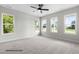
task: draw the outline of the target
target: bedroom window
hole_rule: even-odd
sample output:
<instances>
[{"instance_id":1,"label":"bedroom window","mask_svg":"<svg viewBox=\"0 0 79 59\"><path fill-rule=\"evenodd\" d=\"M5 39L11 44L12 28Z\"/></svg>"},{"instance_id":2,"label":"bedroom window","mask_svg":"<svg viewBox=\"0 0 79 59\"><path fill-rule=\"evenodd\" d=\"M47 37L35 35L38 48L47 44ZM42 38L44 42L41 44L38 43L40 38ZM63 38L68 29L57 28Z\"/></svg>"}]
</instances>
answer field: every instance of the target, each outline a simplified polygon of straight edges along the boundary
<instances>
[{"instance_id":1,"label":"bedroom window","mask_svg":"<svg viewBox=\"0 0 79 59\"><path fill-rule=\"evenodd\" d=\"M57 17L53 17L50 21L50 31L53 32L58 32L57 27L57 23L58 21Z\"/></svg>"},{"instance_id":2,"label":"bedroom window","mask_svg":"<svg viewBox=\"0 0 79 59\"><path fill-rule=\"evenodd\" d=\"M7 33L11 33L14 32L14 16L6 14L4 14L2 15L3 27L3 34Z\"/></svg>"},{"instance_id":3,"label":"bedroom window","mask_svg":"<svg viewBox=\"0 0 79 59\"><path fill-rule=\"evenodd\" d=\"M64 28L65 32L65 33L76 34L76 14L73 14L65 16L64 25L65 23L65 30Z\"/></svg>"},{"instance_id":4,"label":"bedroom window","mask_svg":"<svg viewBox=\"0 0 79 59\"><path fill-rule=\"evenodd\" d=\"M35 28L35 32L39 32L39 26L40 28L39 20L35 20L34 24Z\"/></svg>"},{"instance_id":5,"label":"bedroom window","mask_svg":"<svg viewBox=\"0 0 79 59\"><path fill-rule=\"evenodd\" d=\"M42 31L45 32L46 32L47 20L42 20Z\"/></svg>"}]
</instances>

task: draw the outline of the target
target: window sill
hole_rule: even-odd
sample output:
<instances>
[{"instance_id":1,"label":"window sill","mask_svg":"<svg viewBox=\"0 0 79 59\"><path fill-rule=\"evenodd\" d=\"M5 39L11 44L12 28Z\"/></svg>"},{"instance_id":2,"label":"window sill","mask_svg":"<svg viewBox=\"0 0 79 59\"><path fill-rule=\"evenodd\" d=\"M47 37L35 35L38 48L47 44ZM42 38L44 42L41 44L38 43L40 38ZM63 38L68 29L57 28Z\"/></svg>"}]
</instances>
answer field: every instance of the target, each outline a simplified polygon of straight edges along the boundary
<instances>
[{"instance_id":1,"label":"window sill","mask_svg":"<svg viewBox=\"0 0 79 59\"><path fill-rule=\"evenodd\" d=\"M14 33L4 33L1 35L12 35L16 33Z\"/></svg>"},{"instance_id":2,"label":"window sill","mask_svg":"<svg viewBox=\"0 0 79 59\"><path fill-rule=\"evenodd\" d=\"M64 34L71 35L77 35L77 33L68 33L64 32Z\"/></svg>"}]
</instances>

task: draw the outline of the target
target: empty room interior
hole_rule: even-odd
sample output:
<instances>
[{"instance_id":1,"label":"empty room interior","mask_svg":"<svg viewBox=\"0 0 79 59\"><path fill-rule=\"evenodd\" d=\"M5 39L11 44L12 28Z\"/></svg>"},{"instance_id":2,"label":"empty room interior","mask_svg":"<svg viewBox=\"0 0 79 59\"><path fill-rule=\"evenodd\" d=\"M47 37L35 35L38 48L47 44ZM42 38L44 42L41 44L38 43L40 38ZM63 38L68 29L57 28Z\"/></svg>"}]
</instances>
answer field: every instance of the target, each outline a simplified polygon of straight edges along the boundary
<instances>
[{"instance_id":1,"label":"empty room interior","mask_svg":"<svg viewBox=\"0 0 79 59\"><path fill-rule=\"evenodd\" d=\"M77 4L0 4L0 54L78 54L79 52L79 5Z\"/></svg>"}]
</instances>

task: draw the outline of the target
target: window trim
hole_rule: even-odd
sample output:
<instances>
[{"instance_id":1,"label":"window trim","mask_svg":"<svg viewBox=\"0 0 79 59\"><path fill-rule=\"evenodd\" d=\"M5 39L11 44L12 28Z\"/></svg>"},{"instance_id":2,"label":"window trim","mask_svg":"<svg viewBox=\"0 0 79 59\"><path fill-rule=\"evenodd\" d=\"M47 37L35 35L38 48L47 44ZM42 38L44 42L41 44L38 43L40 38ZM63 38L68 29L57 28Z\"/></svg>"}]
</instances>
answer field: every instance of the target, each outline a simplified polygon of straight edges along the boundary
<instances>
[{"instance_id":1,"label":"window trim","mask_svg":"<svg viewBox=\"0 0 79 59\"><path fill-rule=\"evenodd\" d=\"M70 14L64 15L64 34L68 34L75 35L77 34L77 13L72 13ZM72 16L70 15L75 15L76 16L75 25L75 33L74 34L72 33L66 33L65 30L65 20L67 16Z\"/></svg>"},{"instance_id":2,"label":"window trim","mask_svg":"<svg viewBox=\"0 0 79 59\"><path fill-rule=\"evenodd\" d=\"M1 34L4 35L10 35L15 33L15 16L9 13L2 13L1 18ZM8 33L4 33L3 30L3 15L8 15L13 16L13 28L14 32Z\"/></svg>"},{"instance_id":3,"label":"window trim","mask_svg":"<svg viewBox=\"0 0 79 59\"><path fill-rule=\"evenodd\" d=\"M58 22L58 18L59 17L55 16L51 18L50 21L50 31L51 33L58 33L58 24L57 25L57 32L55 32L53 29L53 32L52 32L51 27L51 19L52 21L54 17L55 20L56 17L57 21L57 24Z\"/></svg>"}]
</instances>

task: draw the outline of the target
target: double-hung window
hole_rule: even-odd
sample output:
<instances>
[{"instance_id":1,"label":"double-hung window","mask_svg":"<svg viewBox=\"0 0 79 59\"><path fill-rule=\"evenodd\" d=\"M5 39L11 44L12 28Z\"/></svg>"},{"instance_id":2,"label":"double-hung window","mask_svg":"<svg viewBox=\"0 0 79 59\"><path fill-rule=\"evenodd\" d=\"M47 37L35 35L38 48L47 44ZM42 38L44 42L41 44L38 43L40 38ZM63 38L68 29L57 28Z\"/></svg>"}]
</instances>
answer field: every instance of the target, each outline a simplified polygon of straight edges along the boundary
<instances>
[{"instance_id":1,"label":"double-hung window","mask_svg":"<svg viewBox=\"0 0 79 59\"><path fill-rule=\"evenodd\" d=\"M46 32L47 22L47 20L42 20L42 31L45 32Z\"/></svg>"},{"instance_id":2,"label":"double-hung window","mask_svg":"<svg viewBox=\"0 0 79 59\"><path fill-rule=\"evenodd\" d=\"M39 20L35 20L34 23L35 28L35 32L39 32L40 31L39 27L40 29L40 24Z\"/></svg>"},{"instance_id":3,"label":"double-hung window","mask_svg":"<svg viewBox=\"0 0 79 59\"><path fill-rule=\"evenodd\" d=\"M2 18L3 24L2 22L3 31L2 29L3 34L8 33L13 33L14 31L14 16L12 15L6 14L2 14Z\"/></svg>"},{"instance_id":4,"label":"double-hung window","mask_svg":"<svg viewBox=\"0 0 79 59\"><path fill-rule=\"evenodd\" d=\"M53 17L50 21L50 31L53 32L58 32L57 27L57 23L58 21L57 17Z\"/></svg>"},{"instance_id":5,"label":"double-hung window","mask_svg":"<svg viewBox=\"0 0 79 59\"><path fill-rule=\"evenodd\" d=\"M65 28L64 26L65 33L74 34L76 34L76 14L69 14L71 15L66 15L64 20Z\"/></svg>"}]
</instances>

